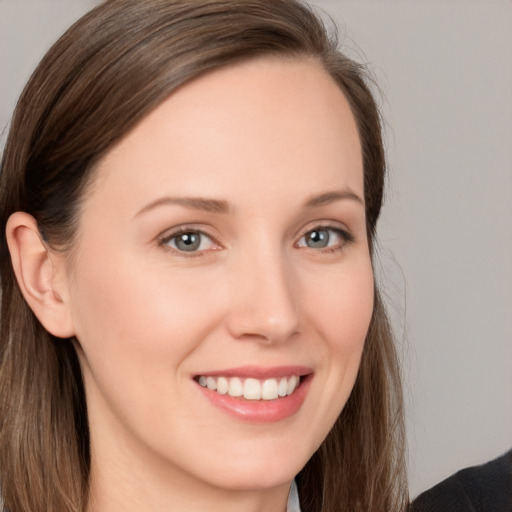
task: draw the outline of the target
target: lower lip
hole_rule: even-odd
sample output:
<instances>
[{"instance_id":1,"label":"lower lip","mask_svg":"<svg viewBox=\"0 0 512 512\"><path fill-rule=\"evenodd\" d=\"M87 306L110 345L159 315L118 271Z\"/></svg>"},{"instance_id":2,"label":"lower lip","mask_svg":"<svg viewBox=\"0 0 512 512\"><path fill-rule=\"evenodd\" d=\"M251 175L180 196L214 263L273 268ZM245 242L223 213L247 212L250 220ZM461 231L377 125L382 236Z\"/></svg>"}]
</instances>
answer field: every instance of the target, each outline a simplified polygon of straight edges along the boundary
<instances>
[{"instance_id":1,"label":"lower lip","mask_svg":"<svg viewBox=\"0 0 512 512\"><path fill-rule=\"evenodd\" d=\"M311 383L313 375L312 374L301 378L300 384L293 393L287 396L273 400L249 400L238 397L232 397L228 395L222 395L198 384L198 388L209 401L215 406L232 416L245 421L257 423L269 423L281 421L295 414L301 407L305 399Z\"/></svg>"}]
</instances>

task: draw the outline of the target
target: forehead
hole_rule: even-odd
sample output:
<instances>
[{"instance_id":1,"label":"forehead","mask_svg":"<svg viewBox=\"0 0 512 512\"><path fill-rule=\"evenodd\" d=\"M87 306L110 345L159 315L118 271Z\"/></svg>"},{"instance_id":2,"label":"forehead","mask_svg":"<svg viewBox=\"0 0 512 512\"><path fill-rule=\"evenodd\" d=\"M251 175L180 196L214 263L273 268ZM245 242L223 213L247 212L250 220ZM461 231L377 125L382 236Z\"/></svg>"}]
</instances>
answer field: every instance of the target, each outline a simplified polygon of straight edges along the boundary
<instances>
[{"instance_id":1,"label":"forehead","mask_svg":"<svg viewBox=\"0 0 512 512\"><path fill-rule=\"evenodd\" d=\"M287 59L265 57L234 65L206 74L181 87L146 117L98 163L93 195L114 195L110 200L119 201L130 196L136 210L157 193L200 195L224 198L254 196L268 197L270 192L310 194L312 187L324 190L346 187L362 193L363 181L361 150L357 129L349 104L337 85L314 59Z\"/></svg>"}]
</instances>

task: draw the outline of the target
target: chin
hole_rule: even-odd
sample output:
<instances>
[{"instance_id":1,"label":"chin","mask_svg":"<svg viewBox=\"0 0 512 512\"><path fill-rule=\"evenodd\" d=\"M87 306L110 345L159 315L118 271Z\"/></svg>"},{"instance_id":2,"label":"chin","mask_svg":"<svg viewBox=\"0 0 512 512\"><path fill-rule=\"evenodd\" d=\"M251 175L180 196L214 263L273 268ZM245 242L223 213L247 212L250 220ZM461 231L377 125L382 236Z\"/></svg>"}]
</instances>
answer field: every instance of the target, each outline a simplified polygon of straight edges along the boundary
<instances>
[{"instance_id":1,"label":"chin","mask_svg":"<svg viewBox=\"0 0 512 512\"><path fill-rule=\"evenodd\" d=\"M232 490L252 490L266 488L271 488L290 483L306 464L311 454L300 453L304 448L295 443L291 443L286 448L282 444L288 444L276 440L271 445L264 443L259 448L241 453L226 454L220 459L221 464L216 464L211 466L207 476L213 485Z\"/></svg>"},{"instance_id":2,"label":"chin","mask_svg":"<svg viewBox=\"0 0 512 512\"><path fill-rule=\"evenodd\" d=\"M263 467L252 465L225 467L223 471L218 473L215 478L214 485L232 491L244 491L274 488L283 485L288 485L295 477L298 472L302 469L302 465L292 465L288 460L284 465L278 460L270 459Z\"/></svg>"}]
</instances>

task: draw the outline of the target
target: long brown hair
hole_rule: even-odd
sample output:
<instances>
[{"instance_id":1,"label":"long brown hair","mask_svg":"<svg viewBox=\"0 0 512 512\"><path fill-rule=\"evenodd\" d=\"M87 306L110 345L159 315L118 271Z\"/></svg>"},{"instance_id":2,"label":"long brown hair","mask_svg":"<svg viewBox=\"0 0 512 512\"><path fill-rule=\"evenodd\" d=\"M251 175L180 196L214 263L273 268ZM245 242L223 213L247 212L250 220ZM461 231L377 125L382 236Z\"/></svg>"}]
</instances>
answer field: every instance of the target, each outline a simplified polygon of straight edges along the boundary
<instances>
[{"instance_id":1,"label":"long brown hair","mask_svg":"<svg viewBox=\"0 0 512 512\"><path fill-rule=\"evenodd\" d=\"M367 229L372 250L375 243L375 229L381 206L385 172L380 116L363 67L339 52L335 35L328 33L320 18L307 5L291 0L109 0L76 22L46 54L24 89L15 111L1 163L0 190L0 275L2 291L0 338L0 483L5 509L11 512L78 512L86 509L90 460L86 404L80 368L72 341L55 338L42 327L21 296L11 265L5 235L6 220L15 211L26 211L37 220L41 236L50 245L64 251L73 246L81 200L97 161L141 120L176 89L207 71L262 55L278 55L288 58L312 57L318 60L348 98L358 127L362 146ZM357 381L348 401L327 438L297 477L303 512L378 512L403 510L406 503L402 402L399 369L390 328L377 289L375 304Z\"/></svg>"}]
</instances>

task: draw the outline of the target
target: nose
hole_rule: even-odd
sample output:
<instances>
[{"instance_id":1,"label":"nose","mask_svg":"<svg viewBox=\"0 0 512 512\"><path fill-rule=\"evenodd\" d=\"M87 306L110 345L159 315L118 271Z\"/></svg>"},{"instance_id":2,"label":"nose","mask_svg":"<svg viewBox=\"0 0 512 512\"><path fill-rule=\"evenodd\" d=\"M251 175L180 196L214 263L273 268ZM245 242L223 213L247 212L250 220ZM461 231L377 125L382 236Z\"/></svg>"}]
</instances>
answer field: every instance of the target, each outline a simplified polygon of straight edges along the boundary
<instances>
[{"instance_id":1,"label":"nose","mask_svg":"<svg viewBox=\"0 0 512 512\"><path fill-rule=\"evenodd\" d=\"M293 337L299 330L299 324L297 282L291 267L283 256L269 251L264 251L259 254L253 254L237 264L237 268L233 275L231 302L230 310L227 316L227 325L231 335L238 339L251 339L268 344L282 343Z\"/></svg>"}]
</instances>

